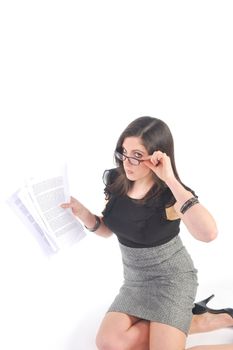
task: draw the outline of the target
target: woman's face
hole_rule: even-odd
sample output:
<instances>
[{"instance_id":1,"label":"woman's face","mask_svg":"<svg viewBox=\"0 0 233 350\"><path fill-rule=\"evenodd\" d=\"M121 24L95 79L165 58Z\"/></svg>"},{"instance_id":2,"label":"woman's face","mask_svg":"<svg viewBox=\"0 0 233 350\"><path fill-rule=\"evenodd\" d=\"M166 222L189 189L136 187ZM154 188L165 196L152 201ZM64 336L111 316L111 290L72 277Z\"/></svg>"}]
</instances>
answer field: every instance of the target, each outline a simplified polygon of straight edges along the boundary
<instances>
[{"instance_id":1,"label":"woman's face","mask_svg":"<svg viewBox=\"0 0 233 350\"><path fill-rule=\"evenodd\" d=\"M142 145L141 140L139 137L128 137L124 139L122 146L122 154L128 157L132 157L136 159L141 160L148 158L149 155L145 147ZM145 165L141 161L139 165L133 165L130 163L130 159L126 158L123 162L123 166L127 177L129 180L134 181L140 180L147 177L150 178L152 173L150 169Z\"/></svg>"}]
</instances>

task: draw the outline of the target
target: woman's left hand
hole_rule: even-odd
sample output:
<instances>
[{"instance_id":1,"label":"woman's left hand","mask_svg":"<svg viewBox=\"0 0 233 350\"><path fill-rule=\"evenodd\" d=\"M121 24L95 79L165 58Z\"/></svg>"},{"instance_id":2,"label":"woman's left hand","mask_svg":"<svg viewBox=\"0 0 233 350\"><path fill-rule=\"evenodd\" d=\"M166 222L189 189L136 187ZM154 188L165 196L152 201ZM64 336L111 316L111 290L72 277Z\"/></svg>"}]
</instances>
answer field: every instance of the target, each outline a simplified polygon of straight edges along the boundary
<instances>
[{"instance_id":1,"label":"woman's left hand","mask_svg":"<svg viewBox=\"0 0 233 350\"><path fill-rule=\"evenodd\" d=\"M170 158L167 154L160 151L155 151L150 157L149 159L144 161L143 164L150 168L158 177L166 183L169 180L175 177L174 174L171 163Z\"/></svg>"}]
</instances>

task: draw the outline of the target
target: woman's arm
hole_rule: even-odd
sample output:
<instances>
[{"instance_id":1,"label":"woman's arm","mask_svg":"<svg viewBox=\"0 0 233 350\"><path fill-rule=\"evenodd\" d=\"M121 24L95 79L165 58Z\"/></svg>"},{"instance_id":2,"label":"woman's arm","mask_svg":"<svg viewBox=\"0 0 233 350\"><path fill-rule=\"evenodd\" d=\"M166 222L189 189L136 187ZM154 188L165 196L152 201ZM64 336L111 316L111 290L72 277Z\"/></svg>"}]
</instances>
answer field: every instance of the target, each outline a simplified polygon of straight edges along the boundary
<instances>
[{"instance_id":1,"label":"woman's arm","mask_svg":"<svg viewBox=\"0 0 233 350\"><path fill-rule=\"evenodd\" d=\"M189 191L187 191L177 179L171 177L166 183L172 192L176 200L174 207L177 214L181 219L184 223L189 231L196 239L201 241L208 242L214 240L217 236L217 228L215 220L205 207L202 204L198 203L189 208L183 215L180 211L183 204L189 199L193 197L193 194Z\"/></svg>"},{"instance_id":2,"label":"woman's arm","mask_svg":"<svg viewBox=\"0 0 233 350\"><path fill-rule=\"evenodd\" d=\"M155 151L149 160L145 161L144 164L150 168L157 176L165 182L172 192L176 200L174 207L177 214L182 220L187 227L190 233L198 240L202 241L207 242L211 241L215 239L217 235L217 229L215 221L211 214L199 203L192 206L183 214L179 211L184 203L194 195L191 192L185 189L183 185L175 178L171 164L170 159L166 154L160 151Z\"/></svg>"},{"instance_id":3,"label":"woman's arm","mask_svg":"<svg viewBox=\"0 0 233 350\"><path fill-rule=\"evenodd\" d=\"M72 196L69 203L64 203L60 206L63 208L70 208L75 216L77 216L79 220L81 220L86 228L90 228L90 229L94 227L96 223L96 218L95 214L91 213L85 206ZM112 235L112 233L110 229L105 225L102 219L102 217L98 217L100 218L100 225L96 231L94 232L97 234L104 237L108 237Z\"/></svg>"}]
</instances>

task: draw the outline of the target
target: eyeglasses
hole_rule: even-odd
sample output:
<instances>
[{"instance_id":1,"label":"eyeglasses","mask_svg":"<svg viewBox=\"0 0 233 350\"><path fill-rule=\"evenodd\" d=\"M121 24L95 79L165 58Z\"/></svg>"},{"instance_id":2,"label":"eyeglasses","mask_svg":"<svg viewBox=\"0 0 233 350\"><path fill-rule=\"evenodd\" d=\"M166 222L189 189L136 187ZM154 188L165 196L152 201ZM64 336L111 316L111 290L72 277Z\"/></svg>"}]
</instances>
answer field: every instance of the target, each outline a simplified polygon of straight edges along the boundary
<instances>
[{"instance_id":1,"label":"eyeglasses","mask_svg":"<svg viewBox=\"0 0 233 350\"><path fill-rule=\"evenodd\" d=\"M117 151L115 151L115 157L121 161L125 161L127 158L128 160L131 165L136 166L141 165L139 164L145 160L143 159L144 160L140 160L136 158L127 156Z\"/></svg>"}]
</instances>

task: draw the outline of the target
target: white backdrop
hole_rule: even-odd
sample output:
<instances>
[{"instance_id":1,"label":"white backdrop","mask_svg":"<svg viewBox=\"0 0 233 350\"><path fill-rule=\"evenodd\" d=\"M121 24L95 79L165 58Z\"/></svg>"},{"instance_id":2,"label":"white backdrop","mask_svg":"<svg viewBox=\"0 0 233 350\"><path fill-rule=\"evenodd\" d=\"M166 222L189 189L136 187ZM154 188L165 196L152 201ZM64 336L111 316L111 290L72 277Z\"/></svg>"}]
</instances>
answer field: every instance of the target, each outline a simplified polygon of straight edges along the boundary
<instances>
[{"instance_id":1,"label":"white backdrop","mask_svg":"<svg viewBox=\"0 0 233 350\"><path fill-rule=\"evenodd\" d=\"M0 315L1 328L0 347L6 350L20 349L29 350L95 350L94 339L99 323L121 284L121 263L117 242L114 237L106 240L91 233L80 243L50 259L45 257L35 239L6 204L7 197L22 185L25 178L36 174L52 164L68 163L70 191L97 215L102 211L104 202L102 174L105 169L113 167L113 152L118 136L130 121L142 115L158 117L168 123L174 135L177 167L182 180L195 190L203 204L210 210L217 220L219 231L218 239L208 244L195 241L182 225L181 235L199 271L199 287L197 300L215 292L216 298L210 304L214 307L233 306L232 247L232 161L231 152L233 145L231 119L233 113L232 100L233 91L232 10L231 1L146 1L109 1L69 1L25 1L2 0L0 6L0 63L1 112L0 144L1 154L0 193L1 217L0 256L1 282ZM205 335L190 337L189 344L204 342L233 342L233 332L229 329Z\"/></svg>"}]
</instances>

